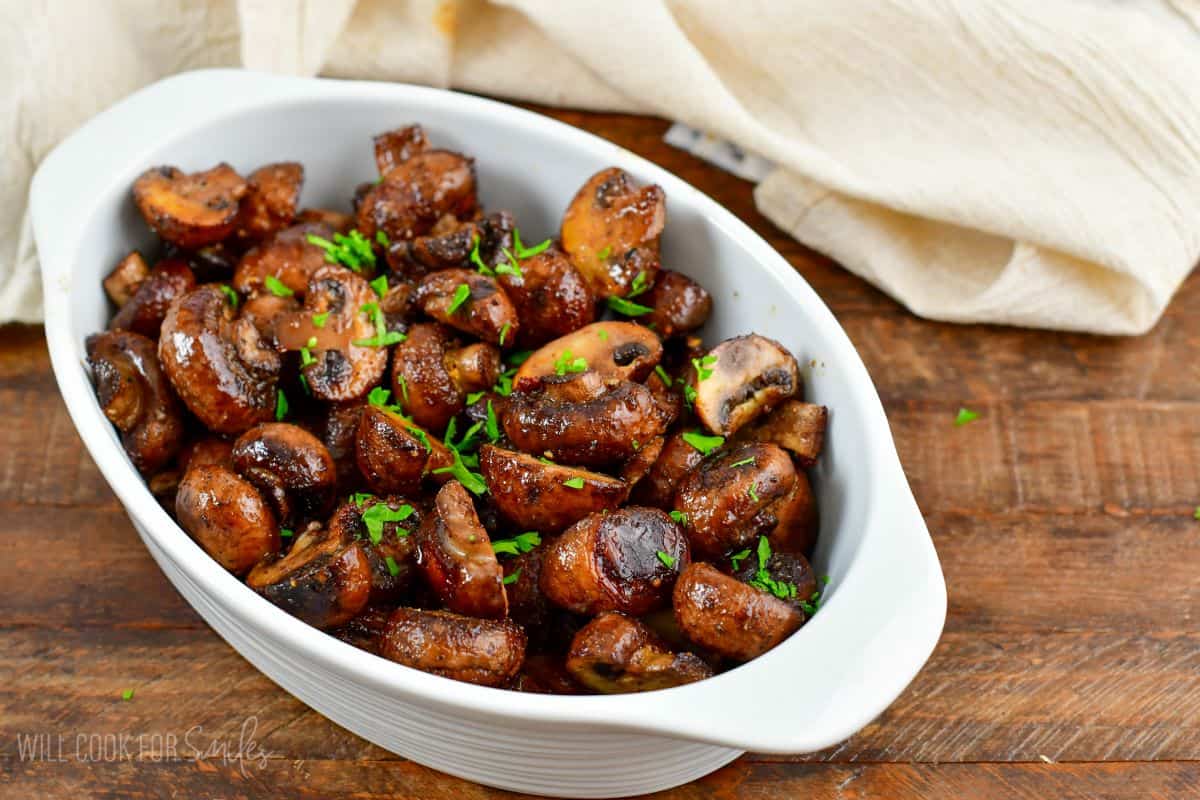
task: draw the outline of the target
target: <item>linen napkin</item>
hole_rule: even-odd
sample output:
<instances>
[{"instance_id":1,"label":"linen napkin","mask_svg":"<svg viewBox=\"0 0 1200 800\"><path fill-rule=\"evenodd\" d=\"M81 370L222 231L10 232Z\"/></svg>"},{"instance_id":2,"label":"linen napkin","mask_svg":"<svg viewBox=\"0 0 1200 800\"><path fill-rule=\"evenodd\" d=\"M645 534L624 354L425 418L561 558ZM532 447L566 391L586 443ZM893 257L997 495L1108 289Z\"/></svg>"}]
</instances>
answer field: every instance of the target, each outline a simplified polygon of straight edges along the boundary
<instances>
[{"instance_id":1,"label":"linen napkin","mask_svg":"<svg viewBox=\"0 0 1200 800\"><path fill-rule=\"evenodd\" d=\"M1113 334L1140 334L1153 326L1200 254L1200 0L991 0L986 3L943 0L618 0L566 2L547 0L118 0L105 4L48 3L34 10L0 7L0 213L0 319L38 319L36 260L24 215L29 175L55 142L95 112L145 82L186 68L236 64L279 72L414 82L559 105L655 113L730 141L776 165L754 193L762 213L805 244L829 255L923 316L960 322L989 322Z\"/></svg>"}]
</instances>

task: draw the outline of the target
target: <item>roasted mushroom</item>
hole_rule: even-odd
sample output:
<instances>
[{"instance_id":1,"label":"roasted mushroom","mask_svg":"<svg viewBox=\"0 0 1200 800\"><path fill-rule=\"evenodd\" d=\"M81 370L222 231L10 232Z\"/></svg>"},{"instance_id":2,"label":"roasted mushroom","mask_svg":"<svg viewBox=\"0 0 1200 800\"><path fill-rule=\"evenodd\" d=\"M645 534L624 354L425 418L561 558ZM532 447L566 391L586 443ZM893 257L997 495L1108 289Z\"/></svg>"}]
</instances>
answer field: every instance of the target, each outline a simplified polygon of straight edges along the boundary
<instances>
[{"instance_id":1,"label":"roasted mushroom","mask_svg":"<svg viewBox=\"0 0 1200 800\"><path fill-rule=\"evenodd\" d=\"M428 141L422 127L416 123L376 135L373 140L376 162L379 173L382 176L420 152L424 152L428 147Z\"/></svg>"},{"instance_id":2,"label":"roasted mushroom","mask_svg":"<svg viewBox=\"0 0 1200 800\"><path fill-rule=\"evenodd\" d=\"M137 290L141 283L149 275L149 268L140 252L135 250L124 257L105 278L102 283L108 297L118 309L125 305Z\"/></svg>"},{"instance_id":3,"label":"roasted mushroom","mask_svg":"<svg viewBox=\"0 0 1200 800\"><path fill-rule=\"evenodd\" d=\"M619 611L637 616L645 613L666 602L675 579L691 560L688 542L678 524L662 510L635 506L590 515L569 528L548 547L543 559L540 581L542 591L555 604L575 613L593 615L606 611Z\"/></svg>"},{"instance_id":4,"label":"roasted mushroom","mask_svg":"<svg viewBox=\"0 0 1200 800\"><path fill-rule=\"evenodd\" d=\"M500 368L500 352L492 345L481 343L460 347L443 327L437 324L421 323L409 328L406 340L395 347L392 377L392 396L419 425L432 430L443 430L450 419L463 411L468 393L491 387L496 381Z\"/></svg>"},{"instance_id":5,"label":"roasted mushroom","mask_svg":"<svg viewBox=\"0 0 1200 800\"><path fill-rule=\"evenodd\" d=\"M345 542L360 541L371 565L371 603L396 603L412 585L416 571L416 533L423 516L419 506L405 497L395 495L384 498L357 495L339 505L329 522L329 532Z\"/></svg>"},{"instance_id":6,"label":"roasted mushroom","mask_svg":"<svg viewBox=\"0 0 1200 800\"><path fill-rule=\"evenodd\" d=\"M286 291L302 296L306 293L310 281L315 273L326 265L325 250L307 240L310 235L331 239L335 230L323 223L306 222L284 228L266 237L256 246L250 249L241 259L232 280L232 286L239 292L250 294L267 291L264 285L268 275L278 280L283 288L275 291Z\"/></svg>"},{"instance_id":7,"label":"roasted mushroom","mask_svg":"<svg viewBox=\"0 0 1200 800\"><path fill-rule=\"evenodd\" d=\"M190 442L180 450L177 459L177 463L181 472L185 473L192 468L208 465L217 465L233 470L232 451L233 443L226 439L213 436L207 436Z\"/></svg>"},{"instance_id":8,"label":"roasted mushroom","mask_svg":"<svg viewBox=\"0 0 1200 800\"><path fill-rule=\"evenodd\" d=\"M595 174L581 187L564 214L561 230L562 247L587 281L597 298L603 299L613 295L624 296L629 293L638 274L642 272L644 283L653 284L658 267L659 239L666 221L665 194L657 184L637 188L628 174L615 166Z\"/></svg>"},{"instance_id":9,"label":"roasted mushroom","mask_svg":"<svg viewBox=\"0 0 1200 800\"><path fill-rule=\"evenodd\" d=\"M380 655L407 666L447 678L487 686L504 686L514 678L523 663L527 638L520 627L511 621L478 619L449 612L400 608L395 611L389 621L381 642Z\"/></svg>"},{"instance_id":10,"label":"roasted mushroom","mask_svg":"<svg viewBox=\"0 0 1200 800\"><path fill-rule=\"evenodd\" d=\"M637 503L667 509L673 508L674 495L679 482L705 459L703 452L693 445L688 443L681 431L677 431L666 438L659 454L647 474L632 490L631 499Z\"/></svg>"},{"instance_id":11,"label":"roasted mushroom","mask_svg":"<svg viewBox=\"0 0 1200 800\"><path fill-rule=\"evenodd\" d=\"M692 563L679 577L674 587L673 604L677 623L690 640L723 656L740 661L750 660L775 647L803 624L805 617L803 611L793 605L724 573L705 563Z\"/></svg>"},{"instance_id":12,"label":"roasted mushroom","mask_svg":"<svg viewBox=\"0 0 1200 800\"><path fill-rule=\"evenodd\" d=\"M164 239L183 248L193 249L219 241L233 232L237 225L241 200L248 190L248 184L230 165L222 163L206 171L186 175L175 167L166 166L149 169L135 181L133 192L135 203L149 226Z\"/></svg>"},{"instance_id":13,"label":"roasted mushroom","mask_svg":"<svg viewBox=\"0 0 1200 800\"><path fill-rule=\"evenodd\" d=\"M163 368L177 394L206 427L216 433L237 434L260 422L273 418L276 404L276 380L281 363L271 344L263 342L252 321L245 319L235 321L232 308L218 286L206 284L179 298L172 304L162 325L158 354Z\"/></svg>"},{"instance_id":14,"label":"roasted mushroom","mask_svg":"<svg viewBox=\"0 0 1200 800\"><path fill-rule=\"evenodd\" d=\"M134 465L144 475L153 475L166 466L180 448L184 433L182 411L160 367L154 342L136 333L117 331L91 335L86 342L88 364L92 373L99 403L106 416L121 433L122 444Z\"/></svg>"},{"instance_id":15,"label":"roasted mushroom","mask_svg":"<svg viewBox=\"0 0 1200 800\"><path fill-rule=\"evenodd\" d=\"M631 322L605 321L590 324L545 345L530 355L519 368L514 378L514 389L529 390L537 388L544 377L585 370L595 371L601 378L640 382L647 377L658 363L662 353L662 345L657 336L649 329Z\"/></svg>"},{"instance_id":16,"label":"roasted mushroom","mask_svg":"<svg viewBox=\"0 0 1200 800\"><path fill-rule=\"evenodd\" d=\"M567 656L566 668L575 680L594 691L605 693L623 693L647 691L673 687L712 677L712 669L702 660L690 652L674 653L647 628L636 620L619 613L611 612L599 615L576 634Z\"/></svg>"},{"instance_id":17,"label":"roasted mushroom","mask_svg":"<svg viewBox=\"0 0 1200 800\"><path fill-rule=\"evenodd\" d=\"M447 608L452 611L482 618L501 619L507 615L508 605L503 583L504 575L485 529L481 525L467 490L458 481L449 481L439 491L435 500L434 511L425 517L418 532L418 563L429 584Z\"/></svg>"},{"instance_id":18,"label":"roasted mushroom","mask_svg":"<svg viewBox=\"0 0 1200 800\"><path fill-rule=\"evenodd\" d=\"M251 173L247 179L248 189L241 201L237 233L242 237L254 240L262 239L291 224L295 218L304 178L304 167L296 162L281 162L263 166Z\"/></svg>"},{"instance_id":19,"label":"roasted mushroom","mask_svg":"<svg viewBox=\"0 0 1200 800\"><path fill-rule=\"evenodd\" d=\"M366 404L360 401L352 401L345 403L334 403L329 405L315 427L317 434L329 452L336 466L339 490L348 489L362 477L358 469L356 457L357 445L357 436L363 410Z\"/></svg>"},{"instance_id":20,"label":"roasted mushroom","mask_svg":"<svg viewBox=\"0 0 1200 800\"><path fill-rule=\"evenodd\" d=\"M520 262L520 275L508 271L498 276L498 281L517 309L521 323L520 344L525 347L539 346L551 340L578 330L594 321L596 310L595 297L583 276L558 247L553 246Z\"/></svg>"},{"instance_id":21,"label":"roasted mushroom","mask_svg":"<svg viewBox=\"0 0 1200 800\"><path fill-rule=\"evenodd\" d=\"M505 590L509 606L509 616L524 628L528 635L538 644L545 644L549 619L553 611L540 586L540 579L543 555L539 548L512 557L506 556L500 559L505 575Z\"/></svg>"},{"instance_id":22,"label":"roasted mushroom","mask_svg":"<svg viewBox=\"0 0 1200 800\"><path fill-rule=\"evenodd\" d=\"M445 324L498 346L512 346L521 328L515 307L493 278L465 269L447 269L428 274L419 283L414 294L414 300L424 313Z\"/></svg>"},{"instance_id":23,"label":"roasted mushroom","mask_svg":"<svg viewBox=\"0 0 1200 800\"><path fill-rule=\"evenodd\" d=\"M425 150L411 156L388 170L379 183L371 187L362 198L357 211L357 228L369 240L375 241L377 231L383 231L390 241L410 239L427 233L440 218L448 214L460 219L470 218L477 208L474 160L446 150Z\"/></svg>"},{"instance_id":24,"label":"roasted mushroom","mask_svg":"<svg viewBox=\"0 0 1200 800\"><path fill-rule=\"evenodd\" d=\"M659 274L652 289L638 302L654 309L646 321L664 338L669 338L699 329L707 321L712 309L712 297L701 285L679 272L665 270Z\"/></svg>"},{"instance_id":25,"label":"roasted mushroom","mask_svg":"<svg viewBox=\"0 0 1200 800\"><path fill-rule=\"evenodd\" d=\"M235 469L258 488L272 503L279 521L286 523L323 515L331 508L336 480L336 470L332 457L320 439L305 429L288 423L273 422L258 425L243 433L233 446L232 458Z\"/></svg>"},{"instance_id":26,"label":"roasted mushroom","mask_svg":"<svg viewBox=\"0 0 1200 800\"><path fill-rule=\"evenodd\" d=\"M195 287L195 279L192 271L184 262L174 259L166 259L158 263L141 282L133 295L109 322L109 330L128 330L153 339L158 339L162 323L172 302Z\"/></svg>"},{"instance_id":27,"label":"roasted mushroom","mask_svg":"<svg viewBox=\"0 0 1200 800\"><path fill-rule=\"evenodd\" d=\"M801 553L783 552L770 546L769 539L765 543L761 538L757 546L735 555L731 565L734 577L761 590L770 592L777 598L803 611L807 609L812 610L819 597L817 578L808 560Z\"/></svg>"},{"instance_id":28,"label":"roasted mushroom","mask_svg":"<svg viewBox=\"0 0 1200 800\"><path fill-rule=\"evenodd\" d=\"M632 491L650 472L660 456L666 441L664 436L658 436L646 443L641 443L634 455L621 465L619 476Z\"/></svg>"},{"instance_id":29,"label":"roasted mushroom","mask_svg":"<svg viewBox=\"0 0 1200 800\"><path fill-rule=\"evenodd\" d=\"M312 626L323 629L331 628L344 624L365 608L371 594L371 567L364 547L357 541L344 542L341 537L315 526L298 536L290 551L282 557L269 557L258 564L247 576L247 585L271 602Z\"/></svg>"},{"instance_id":30,"label":"roasted mushroom","mask_svg":"<svg viewBox=\"0 0 1200 800\"><path fill-rule=\"evenodd\" d=\"M776 341L754 334L729 339L719 344L706 355L697 360L687 379L694 391L694 409L697 416L710 432L728 437L756 417L767 412L801 390L801 380L796 359Z\"/></svg>"},{"instance_id":31,"label":"roasted mushroom","mask_svg":"<svg viewBox=\"0 0 1200 800\"><path fill-rule=\"evenodd\" d=\"M378 494L413 494L418 492L422 478L434 469L451 465L453 458L442 443L420 427L403 419L399 414L383 408L368 404L362 411L356 438L356 458L358 466L369 487Z\"/></svg>"},{"instance_id":32,"label":"roasted mushroom","mask_svg":"<svg viewBox=\"0 0 1200 800\"><path fill-rule=\"evenodd\" d=\"M477 219L461 220L450 214L442 216L426 234L410 240L405 239L389 241L386 256L388 264L396 274L409 278L418 278L432 271L454 268L474 269L480 266L491 268L508 263L506 252L511 253L514 224L511 215L506 212L497 212Z\"/></svg>"},{"instance_id":33,"label":"roasted mushroom","mask_svg":"<svg viewBox=\"0 0 1200 800\"><path fill-rule=\"evenodd\" d=\"M673 508L682 515L684 527L692 546L704 556L716 557L745 545L757 535L770 530L778 523L770 508L792 491L797 479L793 464L785 452L775 445L758 443L738 446L709 457L679 482Z\"/></svg>"},{"instance_id":34,"label":"roasted mushroom","mask_svg":"<svg viewBox=\"0 0 1200 800\"><path fill-rule=\"evenodd\" d=\"M807 554L811 552L817 538L818 518L816 504L808 477L801 471L796 472L796 481L791 490L768 508L765 512L776 521L767 535L774 546L790 552Z\"/></svg>"},{"instance_id":35,"label":"roasted mushroom","mask_svg":"<svg viewBox=\"0 0 1200 800\"><path fill-rule=\"evenodd\" d=\"M829 412L826 407L792 399L783 402L762 420L748 426L739 431L738 439L772 442L791 452L801 466L810 467L814 465L822 450Z\"/></svg>"},{"instance_id":36,"label":"roasted mushroom","mask_svg":"<svg viewBox=\"0 0 1200 800\"><path fill-rule=\"evenodd\" d=\"M592 513L605 509L616 509L628 494L628 486L622 481L604 474L547 462L530 455L486 444L480 448L480 468L493 499L502 516L516 527L548 534L556 533Z\"/></svg>"},{"instance_id":37,"label":"roasted mushroom","mask_svg":"<svg viewBox=\"0 0 1200 800\"><path fill-rule=\"evenodd\" d=\"M227 467L211 464L189 467L181 482L176 495L175 511L180 524L206 552L225 568L236 575L243 575L262 559L277 552L280 546L279 530L274 513L255 487Z\"/></svg>"}]
</instances>

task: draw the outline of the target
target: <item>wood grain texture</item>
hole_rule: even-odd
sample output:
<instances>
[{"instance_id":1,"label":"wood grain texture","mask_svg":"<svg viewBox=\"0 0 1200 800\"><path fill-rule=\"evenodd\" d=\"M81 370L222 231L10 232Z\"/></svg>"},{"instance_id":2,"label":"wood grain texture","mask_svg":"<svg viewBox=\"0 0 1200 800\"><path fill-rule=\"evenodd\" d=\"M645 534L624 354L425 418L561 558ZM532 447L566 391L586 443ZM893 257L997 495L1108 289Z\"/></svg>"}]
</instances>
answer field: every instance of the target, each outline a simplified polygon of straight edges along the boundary
<instances>
[{"instance_id":1,"label":"wood grain texture","mask_svg":"<svg viewBox=\"0 0 1200 800\"><path fill-rule=\"evenodd\" d=\"M1200 574L1196 568L1200 525L1192 516L1200 491L1200 277L1193 274L1154 332L1134 340L926 322L773 227L753 207L752 186L660 142L668 123L647 118L537 109L597 133L668 168L730 208L778 248L829 304L862 354L883 399L903 463L939 550L951 595L946 633L926 668L893 706L858 735L831 750L795 758L752 756L661 798L1178 798L1200 795ZM337 727L273 686L211 632L161 576L76 436L55 387L39 327L0 327L0 404L8 418L0 430L0 743L0 797L240 797L473 798L516 797L437 774L394 756ZM81 733L143 738L137 757L93 760L69 751L64 762L25 758L30 734L74 736ZM259 749L270 753L262 765L194 757L182 743L238 743L250 721ZM980 420L959 428L952 423L960 405L981 412ZM163 744L169 734L178 740L175 759Z\"/></svg>"}]
</instances>

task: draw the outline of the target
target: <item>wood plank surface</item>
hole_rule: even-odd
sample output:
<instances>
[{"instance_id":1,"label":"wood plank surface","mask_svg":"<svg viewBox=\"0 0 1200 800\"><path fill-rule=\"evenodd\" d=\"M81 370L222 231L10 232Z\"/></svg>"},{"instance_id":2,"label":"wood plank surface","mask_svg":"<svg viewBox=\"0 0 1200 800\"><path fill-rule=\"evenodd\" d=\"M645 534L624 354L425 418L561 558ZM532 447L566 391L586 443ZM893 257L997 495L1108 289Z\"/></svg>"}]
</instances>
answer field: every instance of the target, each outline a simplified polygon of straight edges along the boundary
<instances>
[{"instance_id":1,"label":"wood plank surface","mask_svg":"<svg viewBox=\"0 0 1200 800\"><path fill-rule=\"evenodd\" d=\"M670 169L737 213L779 249L829 304L861 352L883 399L903 463L942 559L951 598L946 633L926 668L891 708L854 738L827 751L794 758L751 756L661 798L1182 798L1200 795L1200 524L1191 514L1200 502L1200 276L1193 274L1155 331L1135 340L927 322L777 230L754 210L751 186L661 142L664 120L537 109L607 138ZM309 710L254 670L205 626L158 571L80 443L54 385L40 327L7 326L0 333L0 532L0 797L76 798L240 797L483 798L514 796L438 774L374 747ZM201 730L203 742L237 741L249 720L266 757L260 765L167 753L163 737ZM33 735L143 737L136 756L65 752L62 760L32 757ZM981 413L979 421L955 428L953 417L962 405Z\"/></svg>"}]
</instances>

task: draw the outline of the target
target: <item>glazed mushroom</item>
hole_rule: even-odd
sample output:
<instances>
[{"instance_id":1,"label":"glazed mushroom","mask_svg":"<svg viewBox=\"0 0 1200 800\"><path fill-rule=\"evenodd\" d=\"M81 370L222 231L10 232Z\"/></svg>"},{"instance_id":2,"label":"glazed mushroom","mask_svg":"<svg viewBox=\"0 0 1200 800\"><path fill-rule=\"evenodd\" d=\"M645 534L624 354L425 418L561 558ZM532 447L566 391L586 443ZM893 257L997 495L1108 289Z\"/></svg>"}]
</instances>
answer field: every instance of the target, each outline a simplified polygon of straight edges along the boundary
<instances>
[{"instance_id":1,"label":"glazed mushroom","mask_svg":"<svg viewBox=\"0 0 1200 800\"><path fill-rule=\"evenodd\" d=\"M361 497L357 495L339 505L329 522L329 532L345 542L357 540L362 544L371 566L371 603L394 603L403 596L412 584L416 570L416 532L423 516L419 505L405 497L394 495L383 498L373 496Z\"/></svg>"},{"instance_id":2,"label":"glazed mushroom","mask_svg":"<svg viewBox=\"0 0 1200 800\"><path fill-rule=\"evenodd\" d=\"M818 517L815 499L807 476L801 471L796 472L796 481L791 490L768 508L765 513L776 521L767 534L771 542L775 547L789 552L809 554L816 542L818 525Z\"/></svg>"},{"instance_id":3,"label":"glazed mushroom","mask_svg":"<svg viewBox=\"0 0 1200 800\"><path fill-rule=\"evenodd\" d=\"M139 251L135 250L127 254L105 278L102 283L107 296L118 309L125 305L137 290L141 282L145 280L149 273L149 268L143 257Z\"/></svg>"},{"instance_id":4,"label":"glazed mushroom","mask_svg":"<svg viewBox=\"0 0 1200 800\"><path fill-rule=\"evenodd\" d=\"M504 575L485 529L481 525L467 490L458 481L450 481L441 488L436 497L433 511L424 518L418 533L418 563L428 583L449 610L479 618L502 619L508 614L508 604L503 583Z\"/></svg>"},{"instance_id":5,"label":"glazed mushroom","mask_svg":"<svg viewBox=\"0 0 1200 800\"><path fill-rule=\"evenodd\" d=\"M516 675L525 659L526 637L520 626L510 621L478 619L449 612L399 608L392 614L382 638L380 652L383 657L419 670L455 680L495 687L507 685Z\"/></svg>"},{"instance_id":6,"label":"glazed mushroom","mask_svg":"<svg viewBox=\"0 0 1200 800\"><path fill-rule=\"evenodd\" d=\"M596 300L586 280L559 248L553 245L542 252L520 261L520 276L507 272L498 276L498 281L515 306L522 324L520 342L523 347L535 347L584 327L594 321L596 312Z\"/></svg>"},{"instance_id":7,"label":"glazed mushroom","mask_svg":"<svg viewBox=\"0 0 1200 800\"><path fill-rule=\"evenodd\" d=\"M133 295L110 320L109 330L128 330L153 339L158 339L163 320L170 306L175 300L193 289L196 282L192 271L185 262L175 259L165 259L157 264L141 282Z\"/></svg>"},{"instance_id":8,"label":"glazed mushroom","mask_svg":"<svg viewBox=\"0 0 1200 800\"><path fill-rule=\"evenodd\" d=\"M617 508L628 493L628 486L622 481L604 474L542 461L531 455L486 444L480 448L480 468L493 499L502 516L517 528L549 534L556 533L594 512Z\"/></svg>"},{"instance_id":9,"label":"glazed mushroom","mask_svg":"<svg viewBox=\"0 0 1200 800\"><path fill-rule=\"evenodd\" d=\"M297 213L295 221L299 223L322 223L328 226L338 233L346 234L354 228L355 220L354 216L340 211L320 208L307 208L301 210Z\"/></svg>"},{"instance_id":10,"label":"glazed mushroom","mask_svg":"<svg viewBox=\"0 0 1200 800\"><path fill-rule=\"evenodd\" d=\"M535 652L529 652L521 669L510 689L516 691L537 694L571 695L580 693L580 687L567 671L562 656Z\"/></svg>"},{"instance_id":11,"label":"glazed mushroom","mask_svg":"<svg viewBox=\"0 0 1200 800\"><path fill-rule=\"evenodd\" d=\"M528 635L538 644L545 645L548 632L548 624L553 611L540 586L540 578L544 555L539 548L512 557L506 556L499 559L505 574L505 590L509 606L509 616L524 628Z\"/></svg>"},{"instance_id":12,"label":"glazed mushroom","mask_svg":"<svg viewBox=\"0 0 1200 800\"><path fill-rule=\"evenodd\" d=\"M476 269L478 265L473 262L473 254L478 254L478 259L486 267L492 268L508 262L504 250L511 252L514 223L508 212L496 212L478 219L461 220L450 214L442 216L427 233L410 240L404 239L389 241L386 256L389 265L396 274L409 278L418 278L432 271L454 268Z\"/></svg>"},{"instance_id":13,"label":"glazed mushroom","mask_svg":"<svg viewBox=\"0 0 1200 800\"><path fill-rule=\"evenodd\" d=\"M680 482L675 495L674 510L682 514L683 524L692 546L704 556L715 557L744 546L760 533L766 533L778 523L770 511L773 504L790 493L797 479L793 464L785 452L775 445L756 443L737 446L707 458Z\"/></svg>"},{"instance_id":14,"label":"glazed mushroom","mask_svg":"<svg viewBox=\"0 0 1200 800\"><path fill-rule=\"evenodd\" d=\"M666 221L665 194L659 185L651 185L638 188L627 173L613 166L594 175L578 191L564 215L561 230L562 247L587 281L597 298L602 299L615 295L624 296L629 293L638 274L642 273L647 284L653 284L658 267L659 239Z\"/></svg>"},{"instance_id":15,"label":"glazed mushroom","mask_svg":"<svg viewBox=\"0 0 1200 800\"><path fill-rule=\"evenodd\" d=\"M217 465L233 470L232 451L233 444L229 440L213 436L205 436L187 443L180 451L177 458L177 463L181 472L185 473L192 468L209 465Z\"/></svg>"},{"instance_id":16,"label":"glazed mushroom","mask_svg":"<svg viewBox=\"0 0 1200 800\"><path fill-rule=\"evenodd\" d=\"M634 455L621 465L619 476L632 491L651 471L660 456L666 441L664 436L658 436L646 443L641 443Z\"/></svg>"},{"instance_id":17,"label":"glazed mushroom","mask_svg":"<svg viewBox=\"0 0 1200 800\"><path fill-rule=\"evenodd\" d=\"M758 416L767 412L801 390L801 380L796 359L776 341L754 334L727 339L695 362L700 367L691 371L687 379L694 392L694 409L697 416L711 433L729 436Z\"/></svg>"},{"instance_id":18,"label":"glazed mushroom","mask_svg":"<svg viewBox=\"0 0 1200 800\"><path fill-rule=\"evenodd\" d=\"M826 407L793 399L783 402L763 419L739 431L739 438L772 442L791 452L801 466L810 467L815 464L822 450L829 412Z\"/></svg>"},{"instance_id":19,"label":"glazed mushroom","mask_svg":"<svg viewBox=\"0 0 1200 800\"><path fill-rule=\"evenodd\" d=\"M774 596L804 612L806 608L811 610L819 597L817 578L808 560L799 553L783 552L770 546L769 540L760 540L756 547L737 554L731 565L734 577L763 591L771 591Z\"/></svg>"},{"instance_id":20,"label":"glazed mushroom","mask_svg":"<svg viewBox=\"0 0 1200 800\"><path fill-rule=\"evenodd\" d=\"M130 332L107 332L90 336L86 343L88 362L95 384L98 401L106 416L121 433L122 444L134 465L144 475L153 475L169 463L180 448L184 433L182 411L159 365L155 343L143 336Z\"/></svg>"},{"instance_id":21,"label":"glazed mushroom","mask_svg":"<svg viewBox=\"0 0 1200 800\"><path fill-rule=\"evenodd\" d=\"M460 219L470 218L477 208L474 160L446 150L425 150L411 156L388 170L379 183L371 187L362 197L357 210L357 228L368 240L375 241L377 231L382 231L392 241L415 238L428 232L441 217L448 214Z\"/></svg>"},{"instance_id":22,"label":"glazed mushroom","mask_svg":"<svg viewBox=\"0 0 1200 800\"><path fill-rule=\"evenodd\" d=\"M264 558L277 552L281 542L276 518L269 505L254 486L227 467L209 464L189 467L181 482L176 495L175 512L180 524L214 560L236 575L243 575Z\"/></svg>"},{"instance_id":23,"label":"glazed mushroom","mask_svg":"<svg viewBox=\"0 0 1200 800\"><path fill-rule=\"evenodd\" d=\"M392 377L392 396L419 425L432 430L443 430L451 418L464 411L467 393L492 387L500 372L500 353L493 345L482 343L459 347L449 333L440 324L422 323L409 328L406 340L395 347Z\"/></svg>"},{"instance_id":24,"label":"glazed mushroom","mask_svg":"<svg viewBox=\"0 0 1200 800\"><path fill-rule=\"evenodd\" d=\"M665 270L659 274L652 289L638 302L653 308L652 312L644 322L654 325L654 330L665 339L697 330L704 325L711 313L712 307L712 297L701 285L679 272Z\"/></svg>"},{"instance_id":25,"label":"glazed mushroom","mask_svg":"<svg viewBox=\"0 0 1200 800\"><path fill-rule=\"evenodd\" d=\"M556 605L578 614L593 615L607 611L618 611L639 616L667 602L676 576L691 562L688 542L681 529L670 516L658 509L632 506L605 513L592 514L570 527L548 547L543 559L540 581L541 590Z\"/></svg>"},{"instance_id":26,"label":"glazed mushroom","mask_svg":"<svg viewBox=\"0 0 1200 800\"><path fill-rule=\"evenodd\" d=\"M368 404L362 411L356 437L356 460L362 475L371 489L378 494L414 494L419 490L422 479L434 469L450 465L454 459L442 443L426 431L389 410Z\"/></svg>"},{"instance_id":27,"label":"glazed mushroom","mask_svg":"<svg viewBox=\"0 0 1200 800\"><path fill-rule=\"evenodd\" d=\"M271 420L276 404L276 384L280 361L271 344L264 342L250 319L234 320L233 309L218 286L206 284L176 299L163 322L158 349L161 364L174 389L188 408L207 428L216 433L237 434L258 423Z\"/></svg>"},{"instance_id":28,"label":"glazed mushroom","mask_svg":"<svg viewBox=\"0 0 1200 800\"><path fill-rule=\"evenodd\" d=\"M268 291L264 286L267 276L272 276L288 291L303 297L314 274L326 265L325 250L307 240L310 235L331 239L334 234L333 228L323 223L306 222L284 228L267 236L240 259L232 280L232 287L241 293L252 294Z\"/></svg>"},{"instance_id":29,"label":"glazed mushroom","mask_svg":"<svg viewBox=\"0 0 1200 800\"><path fill-rule=\"evenodd\" d=\"M418 284L413 296L414 301L425 314L445 324L496 345L511 346L520 332L520 324L515 307L493 278L465 269L447 269L428 274Z\"/></svg>"},{"instance_id":30,"label":"glazed mushroom","mask_svg":"<svg viewBox=\"0 0 1200 800\"><path fill-rule=\"evenodd\" d=\"M376 135L373 140L376 162L379 174L383 176L413 156L428 149L428 141L422 126L413 124Z\"/></svg>"},{"instance_id":31,"label":"glazed mushroom","mask_svg":"<svg viewBox=\"0 0 1200 800\"><path fill-rule=\"evenodd\" d=\"M805 618L802 610L768 593L721 572L708 563L692 563L679 577L673 592L673 606L677 623L691 641L723 656L739 661L746 661L761 655L777 645L801 626Z\"/></svg>"},{"instance_id":32,"label":"glazed mushroom","mask_svg":"<svg viewBox=\"0 0 1200 800\"><path fill-rule=\"evenodd\" d=\"M266 558L247 575L247 585L271 602L310 625L322 629L337 627L353 618L366 607L371 591L371 567L364 547L357 541L347 542L315 525L298 536L290 551L285 556Z\"/></svg>"},{"instance_id":33,"label":"glazed mushroom","mask_svg":"<svg viewBox=\"0 0 1200 800\"><path fill-rule=\"evenodd\" d=\"M235 469L271 501L278 518L286 523L323 515L332 507L333 493L336 483L336 470L332 457L322 442L313 434L299 426L280 422L260 424L243 433L235 443L231 454Z\"/></svg>"},{"instance_id":34,"label":"glazed mushroom","mask_svg":"<svg viewBox=\"0 0 1200 800\"><path fill-rule=\"evenodd\" d=\"M302 165L296 162L279 162L261 167L250 174L247 179L248 188L241 201L237 232L241 237L259 241L291 224L295 218L304 179L304 170Z\"/></svg>"},{"instance_id":35,"label":"glazed mushroom","mask_svg":"<svg viewBox=\"0 0 1200 800\"><path fill-rule=\"evenodd\" d=\"M588 688L601 693L625 693L657 690L681 685L712 677L712 669L702 660L690 652L674 653L647 628L636 620L619 613L610 612L599 615L577 633L569 649L566 662L566 669L576 681Z\"/></svg>"},{"instance_id":36,"label":"glazed mushroom","mask_svg":"<svg viewBox=\"0 0 1200 800\"><path fill-rule=\"evenodd\" d=\"M602 378L640 382L648 376L660 360L663 350L660 340L652 331L636 323L616 321L604 321L590 324L545 345L530 355L520 367L514 377L514 389L529 390L537 388L545 377L584 370L595 372Z\"/></svg>"},{"instance_id":37,"label":"glazed mushroom","mask_svg":"<svg viewBox=\"0 0 1200 800\"><path fill-rule=\"evenodd\" d=\"M134 201L149 226L165 240L184 248L193 249L222 240L234 231L237 225L241 200L248 190L248 184L229 164L221 163L209 170L187 175L171 165L146 170L136 181L133 188Z\"/></svg>"},{"instance_id":38,"label":"glazed mushroom","mask_svg":"<svg viewBox=\"0 0 1200 800\"><path fill-rule=\"evenodd\" d=\"M637 503L667 509L673 508L674 495L679 482L704 460L703 452L687 442L682 431L677 431L665 439L661 450L647 474L632 490L631 499Z\"/></svg>"},{"instance_id":39,"label":"glazed mushroom","mask_svg":"<svg viewBox=\"0 0 1200 800\"><path fill-rule=\"evenodd\" d=\"M354 484L362 480L357 464L357 436L363 410L366 404L360 401L352 401L345 403L330 403L316 424L314 429L329 452L335 464L338 477L339 491L343 489L349 490Z\"/></svg>"}]
</instances>

